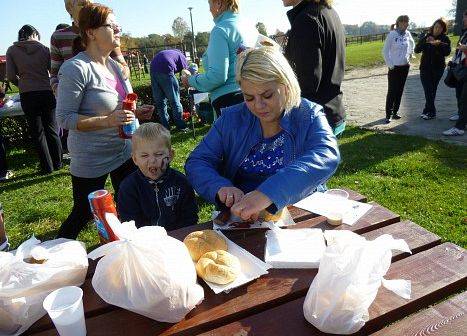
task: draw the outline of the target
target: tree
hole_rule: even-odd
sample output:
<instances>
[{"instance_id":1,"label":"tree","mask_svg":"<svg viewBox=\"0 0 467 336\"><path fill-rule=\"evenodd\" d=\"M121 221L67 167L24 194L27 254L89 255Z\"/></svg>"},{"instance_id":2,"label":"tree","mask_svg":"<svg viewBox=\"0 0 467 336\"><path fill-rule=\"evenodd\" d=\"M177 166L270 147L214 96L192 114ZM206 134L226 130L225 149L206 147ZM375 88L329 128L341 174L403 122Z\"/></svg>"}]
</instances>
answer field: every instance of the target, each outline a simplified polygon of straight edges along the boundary
<instances>
[{"instance_id":1,"label":"tree","mask_svg":"<svg viewBox=\"0 0 467 336\"><path fill-rule=\"evenodd\" d=\"M184 37L190 30L188 25L183 18L179 17L177 17L174 21L172 25L172 30L174 34L175 37L179 39L180 42L182 42Z\"/></svg>"},{"instance_id":2,"label":"tree","mask_svg":"<svg viewBox=\"0 0 467 336\"><path fill-rule=\"evenodd\" d=\"M415 30L418 27L416 23L412 21L410 21L408 26L408 30L411 31Z\"/></svg>"},{"instance_id":3,"label":"tree","mask_svg":"<svg viewBox=\"0 0 467 336\"><path fill-rule=\"evenodd\" d=\"M265 36L268 36L265 24L261 22L258 22L256 25L256 29L257 29L259 33Z\"/></svg>"},{"instance_id":4,"label":"tree","mask_svg":"<svg viewBox=\"0 0 467 336\"><path fill-rule=\"evenodd\" d=\"M196 34L195 41L197 46L199 47L203 46L205 47L208 45L209 41L210 33L208 32L199 32Z\"/></svg>"}]
</instances>

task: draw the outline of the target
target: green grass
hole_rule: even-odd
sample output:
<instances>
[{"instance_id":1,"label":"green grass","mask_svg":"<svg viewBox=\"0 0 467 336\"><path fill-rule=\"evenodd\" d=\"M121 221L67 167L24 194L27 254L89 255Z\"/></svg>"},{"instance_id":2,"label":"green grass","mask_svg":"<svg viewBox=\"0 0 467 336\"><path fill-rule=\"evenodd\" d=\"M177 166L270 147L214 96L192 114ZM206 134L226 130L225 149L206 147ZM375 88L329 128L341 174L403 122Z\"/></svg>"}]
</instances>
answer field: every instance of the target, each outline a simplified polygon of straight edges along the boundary
<instances>
[{"instance_id":1,"label":"green grass","mask_svg":"<svg viewBox=\"0 0 467 336\"><path fill-rule=\"evenodd\" d=\"M346 47L346 70L350 70L356 68L361 68L380 65L384 64L384 60L381 53L384 43L385 42L379 41L369 42L361 44L353 44Z\"/></svg>"},{"instance_id":2,"label":"green grass","mask_svg":"<svg viewBox=\"0 0 467 336\"><path fill-rule=\"evenodd\" d=\"M347 187L366 195L370 201L374 201L401 215L402 219L408 219L439 235L445 241L450 241L467 248L466 179L467 148L428 140L418 137L377 133L356 128L350 126L340 141L342 162L336 174L329 182L329 187ZM16 174L14 179L0 185L0 200L5 210L5 219L12 246L16 247L33 233L41 239L50 239L54 237L62 221L67 217L72 205L71 186L68 167L49 176L37 176L37 160L32 151L20 149L14 149L9 152L8 162ZM193 139L190 134L175 134L172 139L176 154L173 167L182 171L185 159L209 128L206 126L197 128L197 138ZM77 239L84 241L89 249L98 243L95 227L91 224L80 235ZM210 219L211 206L199 199L201 222Z\"/></svg>"}]
</instances>

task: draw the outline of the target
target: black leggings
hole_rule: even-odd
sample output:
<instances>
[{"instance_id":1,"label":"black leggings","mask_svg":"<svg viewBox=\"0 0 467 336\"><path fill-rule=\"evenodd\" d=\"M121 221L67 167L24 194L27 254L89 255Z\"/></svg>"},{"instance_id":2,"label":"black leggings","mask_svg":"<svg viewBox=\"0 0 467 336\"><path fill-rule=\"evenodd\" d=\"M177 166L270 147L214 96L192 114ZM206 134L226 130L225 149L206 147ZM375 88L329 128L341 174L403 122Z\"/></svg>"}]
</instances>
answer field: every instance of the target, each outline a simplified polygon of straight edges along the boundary
<instances>
[{"instance_id":1,"label":"black leggings","mask_svg":"<svg viewBox=\"0 0 467 336\"><path fill-rule=\"evenodd\" d=\"M119 186L123 179L137 169L131 158L126 162L116 169L105 175L95 178L87 178L77 177L72 175L73 205L72 211L66 220L62 224L57 236L59 238L64 237L62 238L76 239L80 232L89 221L93 219L88 200L89 193L98 190L103 189L108 176L110 174L111 181L115 191L114 200L116 198Z\"/></svg>"},{"instance_id":2,"label":"black leggings","mask_svg":"<svg viewBox=\"0 0 467 336\"><path fill-rule=\"evenodd\" d=\"M219 117L221 116L221 109L227 107L241 103L245 100L241 91L239 91L235 92L229 93L219 97L213 101L212 101L211 105L215 110L218 118Z\"/></svg>"},{"instance_id":3,"label":"black leggings","mask_svg":"<svg viewBox=\"0 0 467 336\"><path fill-rule=\"evenodd\" d=\"M403 66L396 66L388 71L388 91L386 101L386 118L390 118L392 115L396 115L399 109L404 88L408 74L410 66L408 64Z\"/></svg>"},{"instance_id":4,"label":"black leggings","mask_svg":"<svg viewBox=\"0 0 467 336\"><path fill-rule=\"evenodd\" d=\"M55 98L52 91L33 91L20 94L21 106L27 118L31 135L38 154L42 173L50 173L54 170L61 168L62 149L60 139L58 135L55 117Z\"/></svg>"}]
</instances>

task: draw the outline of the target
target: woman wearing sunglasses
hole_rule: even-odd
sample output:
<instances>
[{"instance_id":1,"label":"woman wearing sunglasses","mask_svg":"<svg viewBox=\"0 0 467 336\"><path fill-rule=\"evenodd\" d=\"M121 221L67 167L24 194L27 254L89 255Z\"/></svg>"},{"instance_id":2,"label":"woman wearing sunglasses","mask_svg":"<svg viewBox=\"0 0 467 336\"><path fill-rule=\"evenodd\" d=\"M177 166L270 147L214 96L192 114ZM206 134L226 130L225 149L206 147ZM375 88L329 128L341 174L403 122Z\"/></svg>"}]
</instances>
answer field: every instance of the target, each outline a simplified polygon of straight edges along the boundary
<instances>
[{"instance_id":1,"label":"woman wearing sunglasses","mask_svg":"<svg viewBox=\"0 0 467 336\"><path fill-rule=\"evenodd\" d=\"M131 158L131 142L118 137L118 127L132 121L136 116L130 111L121 109L121 104L127 93L133 92L128 80L124 79L121 69L110 56L111 51L120 45L120 29L110 8L97 4L88 4L81 9L79 17L81 38L85 50L63 64L59 72L59 81L56 114L60 126L69 130L68 147L71 159L70 172L71 172L74 204L71 213L61 226L58 236L75 239L87 222L92 219L87 197L90 192L103 188L109 174L116 194L122 180L136 168ZM152 113L153 107L143 106L142 108Z\"/></svg>"}]
</instances>

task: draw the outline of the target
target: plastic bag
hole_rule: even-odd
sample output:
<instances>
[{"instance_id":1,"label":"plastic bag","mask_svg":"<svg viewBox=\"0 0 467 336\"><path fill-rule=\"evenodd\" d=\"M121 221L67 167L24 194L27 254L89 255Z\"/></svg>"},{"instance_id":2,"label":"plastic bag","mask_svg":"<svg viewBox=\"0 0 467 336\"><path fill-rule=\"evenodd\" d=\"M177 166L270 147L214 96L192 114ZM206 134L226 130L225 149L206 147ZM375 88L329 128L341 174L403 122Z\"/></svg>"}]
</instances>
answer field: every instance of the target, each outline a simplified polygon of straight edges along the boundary
<instances>
[{"instance_id":1,"label":"plastic bag","mask_svg":"<svg viewBox=\"0 0 467 336\"><path fill-rule=\"evenodd\" d=\"M383 235L370 242L362 237L349 231L329 230L324 233L328 245L322 258L318 272L309 289L303 307L305 317L310 323L323 332L337 334L351 334L360 330L369 318L368 309L376 297L378 288L382 285L403 298L410 299L411 288L410 281L400 280L387 280L383 278L390 266L392 255L391 250L398 250L406 252L411 252L405 240L398 240L389 235Z\"/></svg>"},{"instance_id":2,"label":"plastic bag","mask_svg":"<svg viewBox=\"0 0 467 336\"><path fill-rule=\"evenodd\" d=\"M98 263L92 281L92 285L100 297L109 304L115 305L158 321L173 323L180 321L190 311L204 299L204 292L202 287L196 283L197 278L195 268L186 246L180 241L167 235L164 228L157 226L148 226L137 229L133 221L120 224L115 216L111 214L106 214L106 218L115 233L121 240L108 243L89 253L88 257L92 259L103 257Z\"/></svg>"},{"instance_id":3,"label":"plastic bag","mask_svg":"<svg viewBox=\"0 0 467 336\"><path fill-rule=\"evenodd\" d=\"M85 281L88 265L88 260L84 244L75 240L59 239L48 241L42 243L33 236L18 247L17 252L0 252L0 336L8 335L9 336L21 334L46 313L42 305L44 298L53 291L62 287L72 285L79 286Z\"/></svg>"}]
</instances>

